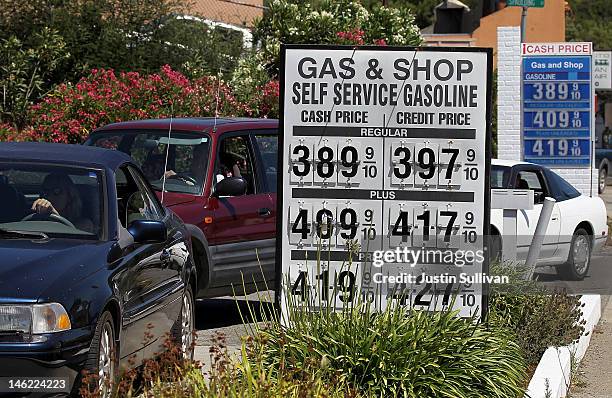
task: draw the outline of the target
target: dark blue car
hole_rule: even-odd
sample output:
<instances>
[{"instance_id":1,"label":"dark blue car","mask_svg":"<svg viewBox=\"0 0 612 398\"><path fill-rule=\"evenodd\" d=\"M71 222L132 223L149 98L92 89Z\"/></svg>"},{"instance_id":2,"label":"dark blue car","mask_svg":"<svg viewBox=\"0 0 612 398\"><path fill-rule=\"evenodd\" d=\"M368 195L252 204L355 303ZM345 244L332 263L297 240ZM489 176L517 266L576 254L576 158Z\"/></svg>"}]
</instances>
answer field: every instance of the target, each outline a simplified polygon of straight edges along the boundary
<instances>
[{"instance_id":1,"label":"dark blue car","mask_svg":"<svg viewBox=\"0 0 612 398\"><path fill-rule=\"evenodd\" d=\"M0 143L0 393L11 391L35 391L45 393L74 392L79 388L81 370L87 370L95 375L103 397L110 393L108 387L118 369L137 366L144 359L160 354L167 335L173 337L187 358L193 355L192 339L194 320L193 290L197 285L189 235L180 219L162 205L131 158L121 152L81 146L35 143Z\"/></svg>"}]
</instances>

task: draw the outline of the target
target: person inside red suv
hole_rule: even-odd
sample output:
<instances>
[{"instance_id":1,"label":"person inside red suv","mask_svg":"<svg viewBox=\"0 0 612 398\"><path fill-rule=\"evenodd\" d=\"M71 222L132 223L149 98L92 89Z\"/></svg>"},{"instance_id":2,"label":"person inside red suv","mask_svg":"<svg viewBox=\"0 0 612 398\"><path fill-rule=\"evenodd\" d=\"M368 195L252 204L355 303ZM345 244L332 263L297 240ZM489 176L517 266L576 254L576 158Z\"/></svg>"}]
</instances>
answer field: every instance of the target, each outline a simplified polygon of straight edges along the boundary
<instances>
[{"instance_id":1,"label":"person inside red suv","mask_svg":"<svg viewBox=\"0 0 612 398\"><path fill-rule=\"evenodd\" d=\"M171 169L165 170L166 164L166 156L157 152L157 149L152 150L147 156L141 167L143 173L148 181L161 181L164 176L167 179L178 179L183 180L185 184L192 186L201 185L204 179L208 160L208 145L204 144L193 146L192 159L189 165L189 172L178 173Z\"/></svg>"},{"instance_id":2,"label":"person inside red suv","mask_svg":"<svg viewBox=\"0 0 612 398\"><path fill-rule=\"evenodd\" d=\"M216 178L216 183L227 177L242 177L240 170L241 165L246 168L246 160L235 159L231 154L225 152L220 153L220 158L219 167L217 171Z\"/></svg>"}]
</instances>

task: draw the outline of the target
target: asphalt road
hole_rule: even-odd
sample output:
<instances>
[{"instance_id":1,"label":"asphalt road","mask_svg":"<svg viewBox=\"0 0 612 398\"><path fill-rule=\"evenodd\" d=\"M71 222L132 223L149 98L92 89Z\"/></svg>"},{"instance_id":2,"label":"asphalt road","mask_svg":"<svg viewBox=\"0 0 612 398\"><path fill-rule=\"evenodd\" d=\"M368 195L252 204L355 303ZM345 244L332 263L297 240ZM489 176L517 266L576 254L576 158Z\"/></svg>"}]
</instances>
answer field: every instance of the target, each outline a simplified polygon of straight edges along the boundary
<instances>
[{"instance_id":1,"label":"asphalt road","mask_svg":"<svg viewBox=\"0 0 612 398\"><path fill-rule=\"evenodd\" d=\"M569 293L578 294L595 294L608 295L612 294L612 246L606 246L600 253L593 255L588 275L583 281L565 281L560 279L556 274L556 270L551 267L542 268L537 271L536 275L543 284L548 287L556 287L566 289Z\"/></svg>"}]
</instances>

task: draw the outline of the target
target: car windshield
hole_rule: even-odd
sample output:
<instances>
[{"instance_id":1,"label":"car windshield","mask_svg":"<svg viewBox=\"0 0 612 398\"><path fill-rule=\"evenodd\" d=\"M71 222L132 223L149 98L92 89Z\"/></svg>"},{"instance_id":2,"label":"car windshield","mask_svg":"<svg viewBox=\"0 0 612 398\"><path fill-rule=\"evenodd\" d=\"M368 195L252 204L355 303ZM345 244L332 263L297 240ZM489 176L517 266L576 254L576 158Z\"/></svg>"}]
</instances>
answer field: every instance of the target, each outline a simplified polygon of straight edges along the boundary
<instances>
[{"instance_id":1,"label":"car windshield","mask_svg":"<svg viewBox=\"0 0 612 398\"><path fill-rule=\"evenodd\" d=\"M180 193L201 194L206 175L209 155L210 139L201 133L193 132L172 132L169 138L168 133L160 130L150 131L132 130L95 133L86 144L95 146L119 150L130 155L141 168L143 173L154 189ZM167 156L167 166L164 168Z\"/></svg>"},{"instance_id":2,"label":"car windshield","mask_svg":"<svg viewBox=\"0 0 612 398\"><path fill-rule=\"evenodd\" d=\"M100 171L91 169L40 164L5 163L0 163L0 230L42 233L50 237L100 239L102 230L102 180Z\"/></svg>"},{"instance_id":3,"label":"car windshield","mask_svg":"<svg viewBox=\"0 0 612 398\"><path fill-rule=\"evenodd\" d=\"M491 170L491 189L504 189L508 188L509 181L511 168L509 167L496 165L492 165Z\"/></svg>"}]
</instances>

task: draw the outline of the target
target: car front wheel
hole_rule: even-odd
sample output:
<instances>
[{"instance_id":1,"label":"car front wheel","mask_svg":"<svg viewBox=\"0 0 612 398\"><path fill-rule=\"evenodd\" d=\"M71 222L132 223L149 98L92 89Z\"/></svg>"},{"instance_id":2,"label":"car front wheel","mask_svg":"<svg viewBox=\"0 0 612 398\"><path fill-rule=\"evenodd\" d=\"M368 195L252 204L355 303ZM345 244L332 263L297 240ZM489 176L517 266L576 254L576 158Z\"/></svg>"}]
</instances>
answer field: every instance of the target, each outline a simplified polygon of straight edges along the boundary
<instances>
[{"instance_id":1,"label":"car front wheel","mask_svg":"<svg viewBox=\"0 0 612 398\"><path fill-rule=\"evenodd\" d=\"M599 169L598 190L600 194L601 194L605 192L607 183L607 170L604 166Z\"/></svg>"},{"instance_id":2,"label":"car front wheel","mask_svg":"<svg viewBox=\"0 0 612 398\"><path fill-rule=\"evenodd\" d=\"M172 334L176 344L178 345L181 350L184 359L193 359L194 351L194 340L195 314L195 306L193 293L191 288L189 285L185 290L182 300L181 312L172 329Z\"/></svg>"},{"instance_id":3,"label":"car front wheel","mask_svg":"<svg viewBox=\"0 0 612 398\"><path fill-rule=\"evenodd\" d=\"M572 280L583 280L586 275L587 275L591 259L591 240L589 235L586 230L580 228L575 231L573 235L568 260L566 264L560 267L561 274L565 279Z\"/></svg>"},{"instance_id":4,"label":"car front wheel","mask_svg":"<svg viewBox=\"0 0 612 398\"><path fill-rule=\"evenodd\" d=\"M109 311L105 311L99 318L91 344L86 365L87 376L84 387L90 391L97 390L100 397L107 398L111 396L117 367L117 357L118 353L116 344L113 319Z\"/></svg>"}]
</instances>

